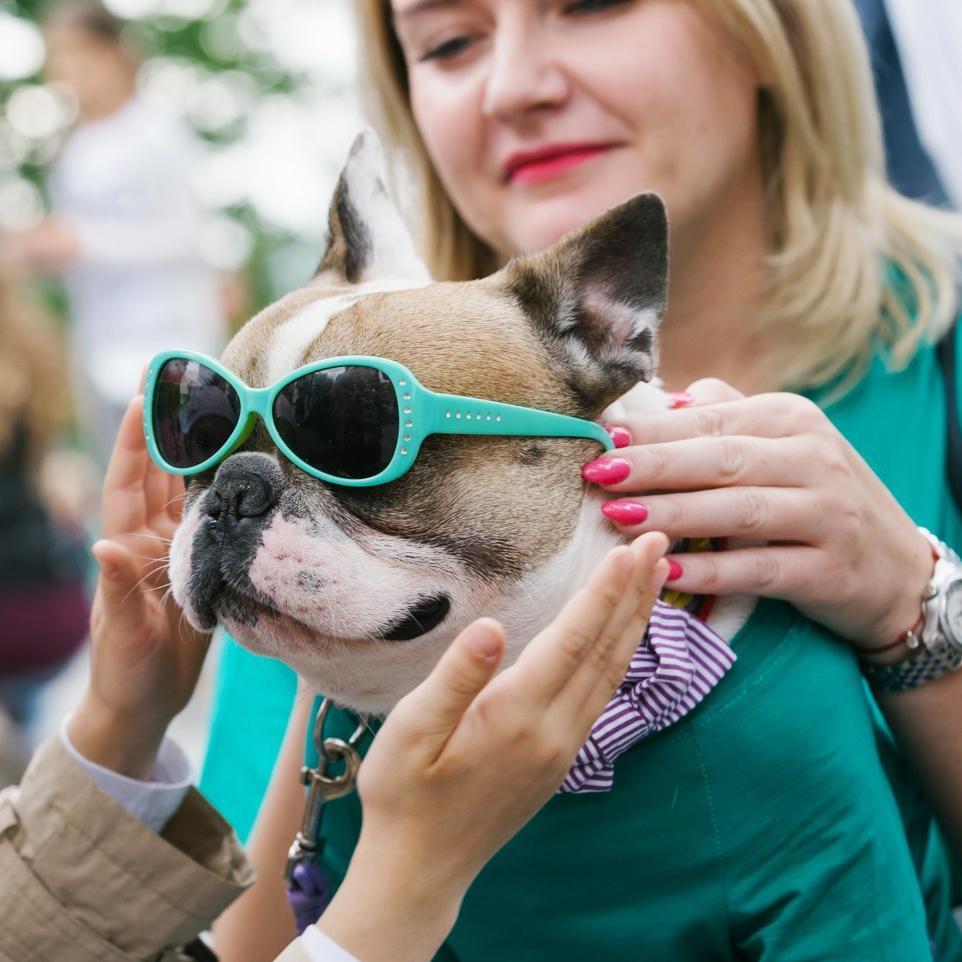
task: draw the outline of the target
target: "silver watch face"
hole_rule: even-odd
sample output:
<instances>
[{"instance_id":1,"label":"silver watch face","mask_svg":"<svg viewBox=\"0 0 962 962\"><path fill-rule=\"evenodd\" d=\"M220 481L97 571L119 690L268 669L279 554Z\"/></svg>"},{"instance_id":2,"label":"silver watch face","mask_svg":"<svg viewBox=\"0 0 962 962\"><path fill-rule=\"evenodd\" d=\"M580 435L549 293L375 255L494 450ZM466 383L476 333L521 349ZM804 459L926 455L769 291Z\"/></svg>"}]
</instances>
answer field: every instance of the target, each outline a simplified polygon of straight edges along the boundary
<instances>
[{"instance_id":1,"label":"silver watch face","mask_svg":"<svg viewBox=\"0 0 962 962\"><path fill-rule=\"evenodd\" d=\"M948 640L962 652L962 576L949 583L946 587L940 621L940 627Z\"/></svg>"}]
</instances>

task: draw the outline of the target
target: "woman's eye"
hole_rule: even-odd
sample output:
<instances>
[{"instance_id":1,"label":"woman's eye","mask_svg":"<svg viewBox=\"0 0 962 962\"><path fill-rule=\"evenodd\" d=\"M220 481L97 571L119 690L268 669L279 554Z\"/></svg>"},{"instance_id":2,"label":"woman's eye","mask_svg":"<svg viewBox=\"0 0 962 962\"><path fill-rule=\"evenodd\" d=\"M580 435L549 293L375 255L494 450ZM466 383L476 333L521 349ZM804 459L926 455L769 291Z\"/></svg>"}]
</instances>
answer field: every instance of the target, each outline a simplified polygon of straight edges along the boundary
<instances>
[{"instance_id":1,"label":"woman's eye","mask_svg":"<svg viewBox=\"0 0 962 962\"><path fill-rule=\"evenodd\" d=\"M601 12L613 7L625 5L633 0L575 0L575 2L567 3L563 8L564 14L589 14Z\"/></svg>"},{"instance_id":2,"label":"woman's eye","mask_svg":"<svg viewBox=\"0 0 962 962\"><path fill-rule=\"evenodd\" d=\"M469 36L458 36L445 41L428 50L419 58L419 62L426 62L432 60L445 60L452 59L467 49L474 39Z\"/></svg>"}]
</instances>

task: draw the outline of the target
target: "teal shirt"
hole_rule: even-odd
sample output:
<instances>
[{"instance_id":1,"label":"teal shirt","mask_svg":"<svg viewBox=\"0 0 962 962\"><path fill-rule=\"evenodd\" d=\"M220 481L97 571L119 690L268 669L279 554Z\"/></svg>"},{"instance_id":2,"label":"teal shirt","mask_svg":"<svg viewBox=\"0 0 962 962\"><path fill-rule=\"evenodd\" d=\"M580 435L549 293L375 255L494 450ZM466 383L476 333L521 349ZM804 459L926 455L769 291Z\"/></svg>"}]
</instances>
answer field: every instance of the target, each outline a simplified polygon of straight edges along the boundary
<instances>
[{"instance_id":1,"label":"teal shirt","mask_svg":"<svg viewBox=\"0 0 962 962\"><path fill-rule=\"evenodd\" d=\"M557 796L492 860L473 885L441 958L472 962L609 959L691 960L740 959L929 962L931 938L940 962L962 961L962 941L948 911L948 869L931 818L864 686L848 648L783 604L765 600L732 643L739 660L719 688L681 723L633 748L616 762L614 791L601 795ZM925 348L906 371L889 374L879 360L858 388L825 410L917 521L959 545L962 521L947 491L944 468L944 395L932 349ZM242 817L245 830L265 789L293 693L293 677L231 646L225 653L222 684L203 789L215 804ZM343 875L359 830L360 812L355 797L330 804L324 819L327 868L336 879ZM350 720L333 714L329 731L345 730Z\"/></svg>"}]
</instances>

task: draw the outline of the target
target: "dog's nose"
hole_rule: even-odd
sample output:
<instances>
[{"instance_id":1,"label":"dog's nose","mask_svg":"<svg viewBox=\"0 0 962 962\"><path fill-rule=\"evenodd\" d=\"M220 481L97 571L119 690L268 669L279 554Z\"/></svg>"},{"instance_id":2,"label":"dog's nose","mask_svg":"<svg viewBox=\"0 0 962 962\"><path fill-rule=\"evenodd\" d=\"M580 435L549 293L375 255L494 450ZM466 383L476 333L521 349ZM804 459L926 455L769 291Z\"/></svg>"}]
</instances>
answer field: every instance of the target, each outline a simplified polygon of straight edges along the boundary
<instances>
[{"instance_id":1,"label":"dog's nose","mask_svg":"<svg viewBox=\"0 0 962 962\"><path fill-rule=\"evenodd\" d=\"M214 520L236 522L244 518L262 518L276 505L285 482L283 474L275 460L266 455L252 452L246 452L231 456L220 466L205 499L203 508L206 514Z\"/></svg>"}]
</instances>

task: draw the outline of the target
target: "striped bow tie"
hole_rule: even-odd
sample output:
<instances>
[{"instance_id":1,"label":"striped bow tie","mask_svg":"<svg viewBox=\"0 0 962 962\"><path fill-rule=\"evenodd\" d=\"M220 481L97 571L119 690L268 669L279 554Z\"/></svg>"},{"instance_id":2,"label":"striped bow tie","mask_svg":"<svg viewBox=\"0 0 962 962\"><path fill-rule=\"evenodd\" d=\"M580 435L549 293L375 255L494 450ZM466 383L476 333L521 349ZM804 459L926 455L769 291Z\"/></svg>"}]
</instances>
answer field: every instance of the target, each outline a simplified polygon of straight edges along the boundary
<instances>
[{"instance_id":1,"label":"striped bow tie","mask_svg":"<svg viewBox=\"0 0 962 962\"><path fill-rule=\"evenodd\" d=\"M559 790L568 793L609 792L613 783L615 758L639 741L677 722L703 700L735 662L735 654L721 637L689 611L658 600L654 606L646 635L633 656L624 680L595 724Z\"/></svg>"}]
</instances>

